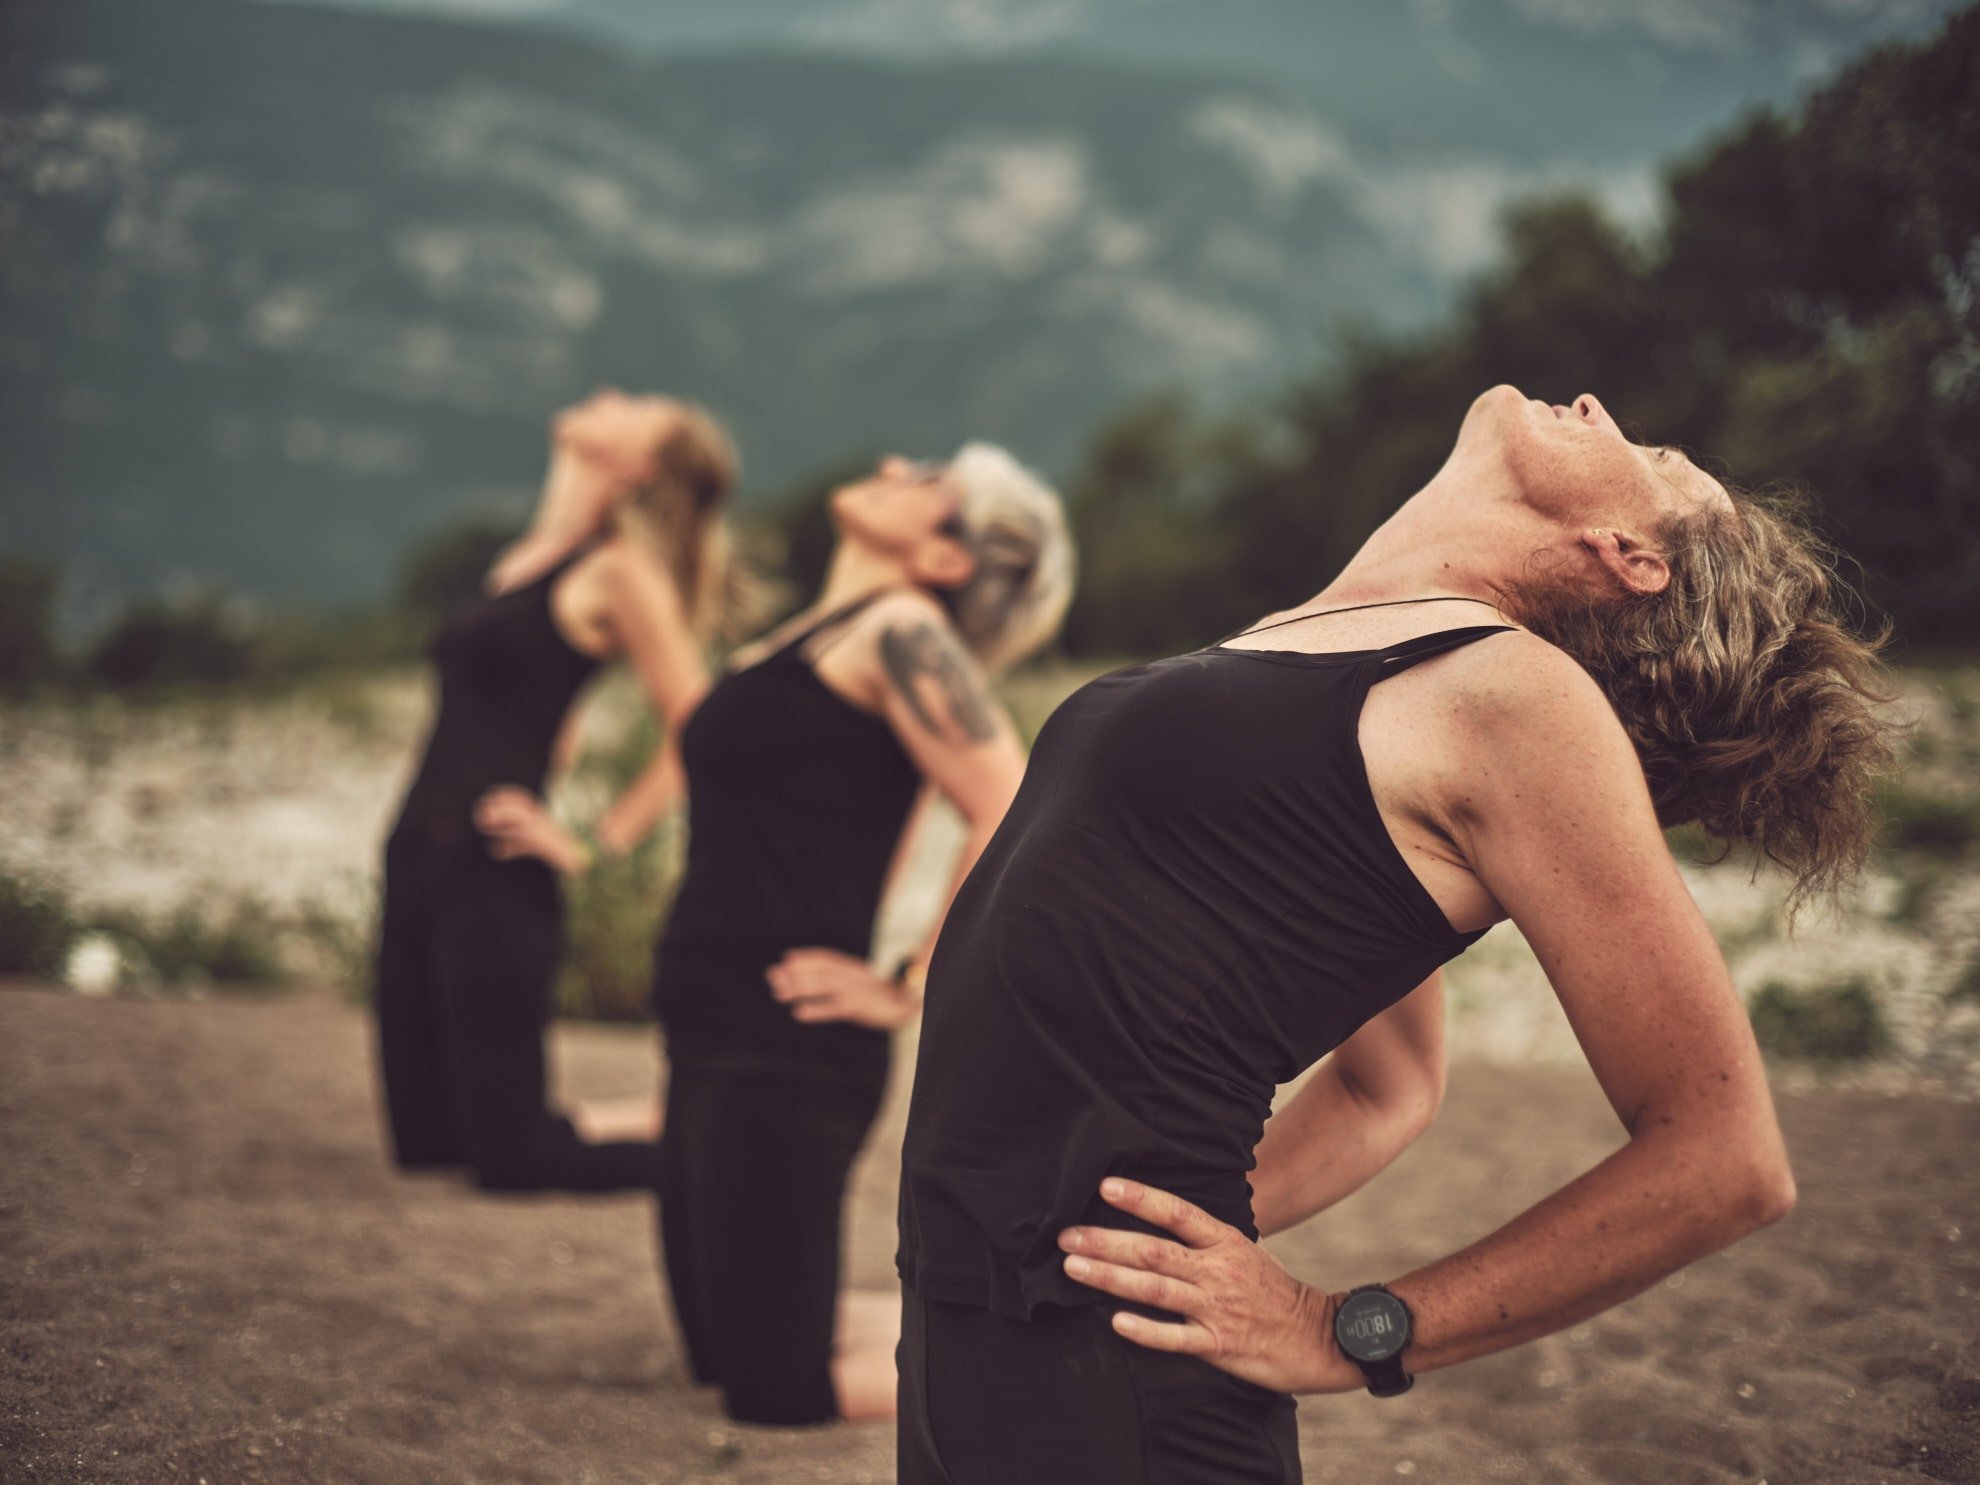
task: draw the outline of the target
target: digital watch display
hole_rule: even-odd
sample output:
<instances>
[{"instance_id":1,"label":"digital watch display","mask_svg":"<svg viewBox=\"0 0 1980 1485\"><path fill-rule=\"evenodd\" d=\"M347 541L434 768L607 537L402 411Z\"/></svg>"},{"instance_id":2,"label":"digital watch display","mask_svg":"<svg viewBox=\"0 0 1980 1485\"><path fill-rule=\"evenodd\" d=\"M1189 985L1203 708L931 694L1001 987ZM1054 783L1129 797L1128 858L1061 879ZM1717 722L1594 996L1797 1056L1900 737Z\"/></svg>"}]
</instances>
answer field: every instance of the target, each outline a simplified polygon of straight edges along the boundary
<instances>
[{"instance_id":1,"label":"digital watch display","mask_svg":"<svg viewBox=\"0 0 1980 1485\"><path fill-rule=\"evenodd\" d=\"M1334 1317L1334 1332L1339 1349L1362 1369L1372 1394L1382 1397L1399 1395L1413 1386L1413 1378L1404 1370L1399 1357L1411 1338L1411 1316L1406 1304L1380 1284L1357 1287L1345 1296Z\"/></svg>"}]
</instances>

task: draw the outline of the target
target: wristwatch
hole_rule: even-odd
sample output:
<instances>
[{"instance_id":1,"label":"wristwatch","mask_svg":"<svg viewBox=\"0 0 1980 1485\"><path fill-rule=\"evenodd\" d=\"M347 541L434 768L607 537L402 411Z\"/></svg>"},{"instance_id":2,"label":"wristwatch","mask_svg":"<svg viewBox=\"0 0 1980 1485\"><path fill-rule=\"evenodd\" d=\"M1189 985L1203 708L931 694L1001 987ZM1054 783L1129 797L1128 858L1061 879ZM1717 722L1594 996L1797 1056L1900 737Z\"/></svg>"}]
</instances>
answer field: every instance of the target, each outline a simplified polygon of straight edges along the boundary
<instances>
[{"instance_id":1,"label":"wristwatch","mask_svg":"<svg viewBox=\"0 0 1980 1485\"><path fill-rule=\"evenodd\" d=\"M1401 1353L1412 1337L1411 1315L1405 1303L1379 1283L1356 1287L1344 1297L1334 1317L1334 1336L1342 1352L1360 1368L1368 1380L1370 1393L1378 1397L1395 1397L1409 1390L1414 1380L1402 1367Z\"/></svg>"}]
</instances>

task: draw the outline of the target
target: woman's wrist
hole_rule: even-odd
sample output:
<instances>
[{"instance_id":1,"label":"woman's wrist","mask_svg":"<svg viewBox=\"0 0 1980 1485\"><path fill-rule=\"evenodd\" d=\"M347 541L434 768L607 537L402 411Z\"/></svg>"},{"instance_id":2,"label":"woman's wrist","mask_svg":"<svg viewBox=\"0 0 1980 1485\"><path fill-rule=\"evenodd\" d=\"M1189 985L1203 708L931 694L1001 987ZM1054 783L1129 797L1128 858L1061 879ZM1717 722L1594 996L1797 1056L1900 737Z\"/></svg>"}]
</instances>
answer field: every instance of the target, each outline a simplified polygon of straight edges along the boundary
<instances>
[{"instance_id":1,"label":"woman's wrist","mask_svg":"<svg viewBox=\"0 0 1980 1485\"><path fill-rule=\"evenodd\" d=\"M925 990L927 963L920 955L913 954L902 957L888 979L900 1002L903 1025L920 1013Z\"/></svg>"},{"instance_id":2,"label":"woman's wrist","mask_svg":"<svg viewBox=\"0 0 1980 1485\"><path fill-rule=\"evenodd\" d=\"M1331 1292L1317 1286L1308 1286L1319 1311L1315 1332L1319 1345L1313 1385L1305 1390L1308 1395L1347 1393L1365 1389L1368 1380L1361 1368L1341 1349L1335 1330L1335 1321L1341 1305L1347 1297L1347 1291Z\"/></svg>"},{"instance_id":3,"label":"woman's wrist","mask_svg":"<svg viewBox=\"0 0 1980 1485\"><path fill-rule=\"evenodd\" d=\"M603 854L591 830L585 827L566 825L563 830L568 841L565 856L564 874L571 876L585 875L597 862Z\"/></svg>"}]
</instances>

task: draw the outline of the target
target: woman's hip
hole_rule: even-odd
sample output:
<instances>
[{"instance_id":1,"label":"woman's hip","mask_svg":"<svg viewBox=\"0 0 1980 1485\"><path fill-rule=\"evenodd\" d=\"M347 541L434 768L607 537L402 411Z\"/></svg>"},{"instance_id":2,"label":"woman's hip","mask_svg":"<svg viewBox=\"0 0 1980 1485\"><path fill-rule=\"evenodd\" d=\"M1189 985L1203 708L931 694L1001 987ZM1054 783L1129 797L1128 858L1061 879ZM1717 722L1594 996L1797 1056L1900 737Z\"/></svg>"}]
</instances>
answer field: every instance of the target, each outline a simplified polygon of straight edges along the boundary
<instances>
[{"instance_id":1,"label":"woman's hip","mask_svg":"<svg viewBox=\"0 0 1980 1485\"><path fill-rule=\"evenodd\" d=\"M1138 1348L1111 1330L1108 1306L1042 1306L1023 1322L981 1308L921 1299L907 1291L900 1354L900 1485L983 1485L1017 1480L1036 1485L1293 1485L1301 1481L1294 1400L1231 1377L1199 1359Z\"/></svg>"}]
</instances>

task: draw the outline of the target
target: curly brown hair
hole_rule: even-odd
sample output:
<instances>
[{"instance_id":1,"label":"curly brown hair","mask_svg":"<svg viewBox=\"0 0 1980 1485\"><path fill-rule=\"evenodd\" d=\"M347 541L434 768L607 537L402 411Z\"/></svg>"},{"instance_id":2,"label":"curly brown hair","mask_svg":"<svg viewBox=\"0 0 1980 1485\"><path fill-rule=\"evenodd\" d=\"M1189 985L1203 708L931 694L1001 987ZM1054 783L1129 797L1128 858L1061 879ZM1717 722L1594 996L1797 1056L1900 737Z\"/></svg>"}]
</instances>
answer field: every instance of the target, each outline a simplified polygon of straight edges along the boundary
<instances>
[{"instance_id":1,"label":"curly brown hair","mask_svg":"<svg viewBox=\"0 0 1980 1485\"><path fill-rule=\"evenodd\" d=\"M1735 492L1732 506L1672 518L1656 533L1672 575L1663 592L1613 599L1541 571L1507 590L1506 610L1532 631L1570 654L1598 680L1640 756L1660 822L1667 828L1695 822L1724 847L1749 846L1791 876L1790 917L1813 898L1835 899L1863 867L1875 834L1874 787L1895 768L1898 725L1884 709L1896 692L1879 657L1890 632L1859 633L1844 612L1851 592L1837 574L1837 552L1807 524L1805 500L1789 492Z\"/></svg>"}]
</instances>

